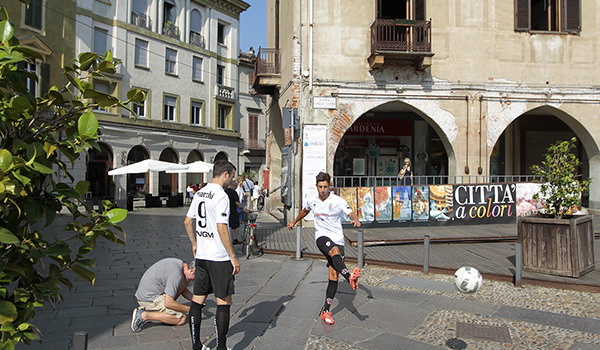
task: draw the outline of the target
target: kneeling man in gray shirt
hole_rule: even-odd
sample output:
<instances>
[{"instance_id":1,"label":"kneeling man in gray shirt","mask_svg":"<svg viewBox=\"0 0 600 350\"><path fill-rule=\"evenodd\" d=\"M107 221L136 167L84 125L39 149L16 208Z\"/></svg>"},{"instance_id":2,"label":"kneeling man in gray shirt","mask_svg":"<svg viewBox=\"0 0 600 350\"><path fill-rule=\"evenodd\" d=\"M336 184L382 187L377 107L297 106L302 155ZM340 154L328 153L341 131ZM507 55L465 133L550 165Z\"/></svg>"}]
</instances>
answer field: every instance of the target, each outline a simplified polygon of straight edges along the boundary
<instances>
[{"instance_id":1,"label":"kneeling man in gray shirt","mask_svg":"<svg viewBox=\"0 0 600 350\"><path fill-rule=\"evenodd\" d=\"M156 321L171 325L181 325L187 322L186 314L189 312L190 307L175 301L181 296L191 301L193 294L186 288L194 278L195 268L193 263L188 264L177 258L165 258L152 265L144 274L141 279L135 295L139 303L139 307L133 310L131 327L134 332L140 332L143 324L148 321Z\"/></svg>"}]
</instances>

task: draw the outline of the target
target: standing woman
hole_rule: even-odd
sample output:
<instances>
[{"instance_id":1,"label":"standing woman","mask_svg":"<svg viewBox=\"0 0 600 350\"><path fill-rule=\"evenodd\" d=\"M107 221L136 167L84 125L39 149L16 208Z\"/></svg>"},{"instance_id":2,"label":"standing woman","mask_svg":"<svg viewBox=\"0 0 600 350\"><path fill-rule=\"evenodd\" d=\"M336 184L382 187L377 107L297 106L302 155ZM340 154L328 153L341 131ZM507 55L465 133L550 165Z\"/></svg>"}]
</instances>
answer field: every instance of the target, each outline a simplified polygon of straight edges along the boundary
<instances>
[{"instance_id":1,"label":"standing woman","mask_svg":"<svg viewBox=\"0 0 600 350\"><path fill-rule=\"evenodd\" d=\"M409 158L405 158L404 160L404 164L399 173L398 172L398 177L401 181L401 185L408 186L412 186L413 182L413 175L411 166L411 162Z\"/></svg>"}]
</instances>

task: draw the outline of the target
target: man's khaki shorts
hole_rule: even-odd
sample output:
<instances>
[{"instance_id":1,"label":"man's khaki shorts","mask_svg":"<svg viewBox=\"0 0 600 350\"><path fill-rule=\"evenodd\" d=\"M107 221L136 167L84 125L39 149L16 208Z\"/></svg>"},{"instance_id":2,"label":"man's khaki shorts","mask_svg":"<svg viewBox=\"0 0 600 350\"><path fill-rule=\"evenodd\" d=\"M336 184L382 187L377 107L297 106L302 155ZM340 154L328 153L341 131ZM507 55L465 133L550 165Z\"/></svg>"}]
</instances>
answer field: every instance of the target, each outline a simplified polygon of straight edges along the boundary
<instances>
[{"instance_id":1,"label":"man's khaki shorts","mask_svg":"<svg viewBox=\"0 0 600 350\"><path fill-rule=\"evenodd\" d=\"M141 310L149 312L162 312L170 315L174 315L180 319L184 317L184 313L179 312L165 307L165 294L162 294L154 300L150 302L146 301L138 301Z\"/></svg>"}]
</instances>

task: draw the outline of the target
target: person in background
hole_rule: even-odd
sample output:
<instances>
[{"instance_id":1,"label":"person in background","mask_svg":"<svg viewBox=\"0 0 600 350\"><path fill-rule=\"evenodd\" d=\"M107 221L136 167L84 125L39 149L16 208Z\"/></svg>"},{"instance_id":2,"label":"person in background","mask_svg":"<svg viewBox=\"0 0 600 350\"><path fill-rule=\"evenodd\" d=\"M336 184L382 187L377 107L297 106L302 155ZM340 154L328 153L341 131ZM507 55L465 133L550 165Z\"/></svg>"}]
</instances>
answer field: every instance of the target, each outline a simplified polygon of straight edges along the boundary
<instances>
[{"instance_id":1,"label":"person in background","mask_svg":"<svg viewBox=\"0 0 600 350\"><path fill-rule=\"evenodd\" d=\"M411 162L409 158L405 158L403 164L404 164L398 174L398 178L401 180L401 184L404 186L412 186L413 182L413 175L411 166Z\"/></svg>"},{"instance_id":2,"label":"person in background","mask_svg":"<svg viewBox=\"0 0 600 350\"><path fill-rule=\"evenodd\" d=\"M252 199L252 195L254 188L254 182L250 179L248 174L246 174L244 178L244 180L242 184L242 188L244 193L244 199L245 207L246 207L252 210L254 208Z\"/></svg>"},{"instance_id":3,"label":"person in background","mask_svg":"<svg viewBox=\"0 0 600 350\"><path fill-rule=\"evenodd\" d=\"M240 202L238 193L236 191L238 185L236 181L232 181L229 187L225 191L229 198L230 204L229 228L231 236L233 240L232 242L234 246L241 243L238 239L239 234L240 220L240 216L237 211L240 210L247 214L251 212L247 209L243 208L242 204Z\"/></svg>"}]
</instances>

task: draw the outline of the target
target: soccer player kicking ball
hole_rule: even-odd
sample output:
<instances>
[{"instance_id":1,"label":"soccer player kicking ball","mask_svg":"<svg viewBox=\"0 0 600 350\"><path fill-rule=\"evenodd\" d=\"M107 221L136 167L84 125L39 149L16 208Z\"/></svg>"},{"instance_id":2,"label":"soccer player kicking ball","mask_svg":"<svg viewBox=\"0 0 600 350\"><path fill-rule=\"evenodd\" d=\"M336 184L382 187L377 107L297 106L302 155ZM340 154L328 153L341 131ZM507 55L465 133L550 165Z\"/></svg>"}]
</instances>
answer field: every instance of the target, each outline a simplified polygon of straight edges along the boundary
<instances>
[{"instance_id":1,"label":"soccer player kicking ball","mask_svg":"<svg viewBox=\"0 0 600 350\"><path fill-rule=\"evenodd\" d=\"M327 259L329 268L328 275L329 280L326 292L326 298L321 315L321 319L328 324L334 324L330 307L337 291L338 279L339 273L349 282L352 289L356 290L358 286L357 280L360 276L360 269L356 266L350 274L344 262L344 237L341 222L343 215L349 215L352 223L355 227L360 227L361 224L357 216L351 209L345 200L329 191L331 183L331 178L329 174L321 172L316 177L316 184L318 192L318 197L309 199L308 200L305 208L300 211L296 219L287 226L290 229L312 211L315 218L315 237L317 246Z\"/></svg>"}]
</instances>

